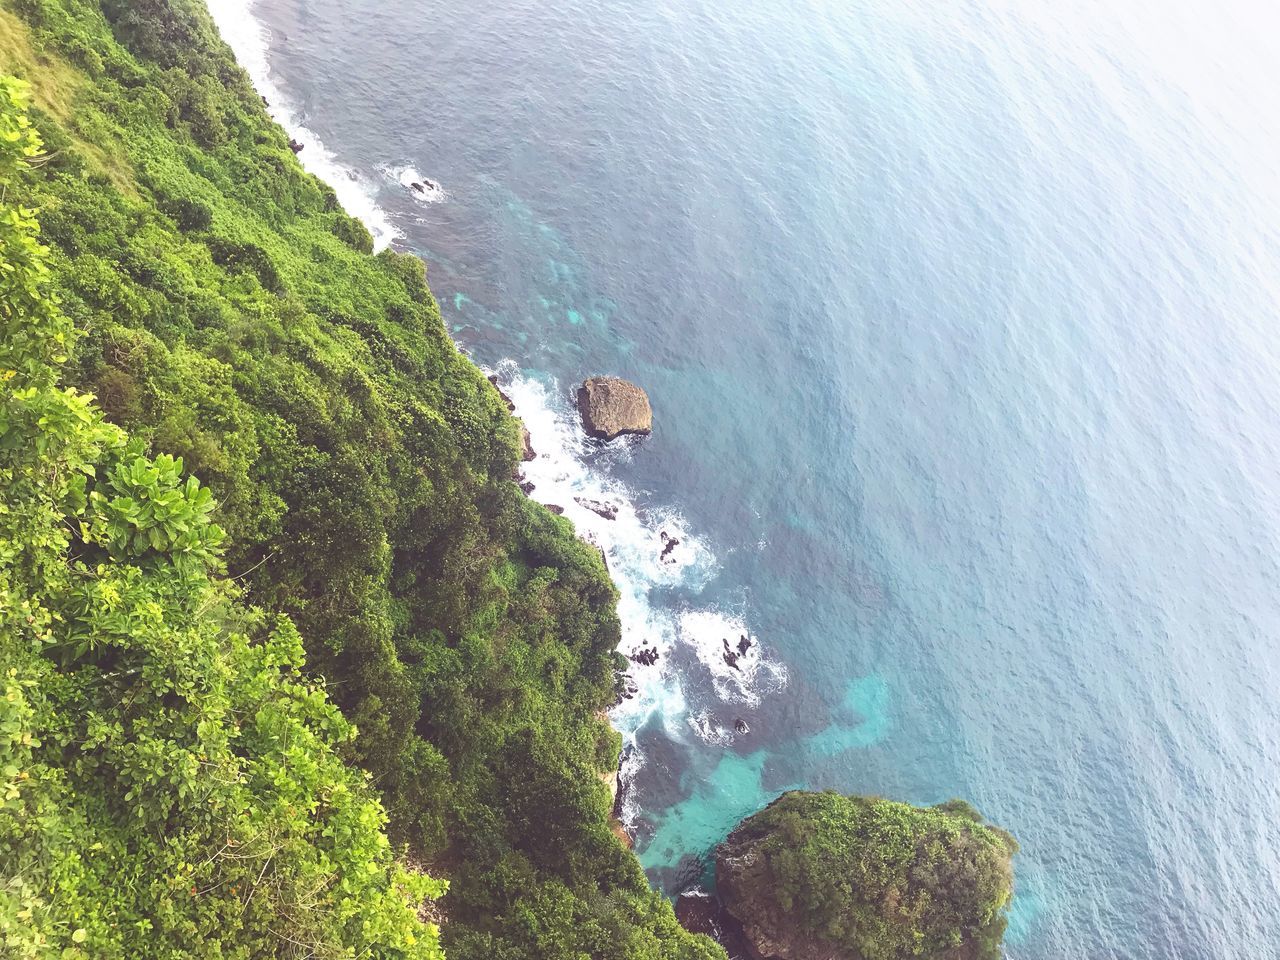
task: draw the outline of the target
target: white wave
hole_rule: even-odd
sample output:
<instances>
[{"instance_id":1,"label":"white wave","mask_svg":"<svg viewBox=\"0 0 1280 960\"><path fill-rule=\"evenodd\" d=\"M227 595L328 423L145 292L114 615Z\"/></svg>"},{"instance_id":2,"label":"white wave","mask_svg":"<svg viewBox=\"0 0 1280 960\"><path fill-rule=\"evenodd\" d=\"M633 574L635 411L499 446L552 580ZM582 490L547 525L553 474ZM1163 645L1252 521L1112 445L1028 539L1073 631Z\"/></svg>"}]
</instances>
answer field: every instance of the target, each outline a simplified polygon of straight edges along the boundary
<instances>
[{"instance_id":1,"label":"white wave","mask_svg":"<svg viewBox=\"0 0 1280 960\"><path fill-rule=\"evenodd\" d=\"M412 165L390 166L381 168L384 174L404 188L415 201L425 204L440 203L447 199L447 195L442 186L436 181L423 175Z\"/></svg>"},{"instance_id":2,"label":"white wave","mask_svg":"<svg viewBox=\"0 0 1280 960\"><path fill-rule=\"evenodd\" d=\"M346 212L361 220L373 236L375 251L383 249L401 236L388 215L376 202L376 186L358 171L342 164L313 131L306 127L302 115L290 102L274 78L269 62L270 33L266 26L252 15L256 0L206 0L208 8L221 34L253 81L255 88L269 103L269 113L303 148L298 155L303 167L332 187Z\"/></svg>"},{"instance_id":3,"label":"white wave","mask_svg":"<svg viewBox=\"0 0 1280 960\"><path fill-rule=\"evenodd\" d=\"M733 742L735 736L728 728L715 722L710 710L706 709L690 714L686 718L689 726L703 741L713 745L726 746Z\"/></svg>"},{"instance_id":4,"label":"white wave","mask_svg":"<svg viewBox=\"0 0 1280 960\"><path fill-rule=\"evenodd\" d=\"M757 705L763 696L781 689L786 679L785 668L779 663L762 658L760 639L751 635L745 621L740 617L713 610L690 610L682 613L678 622L678 639L693 649L698 659L713 677L717 694L724 702Z\"/></svg>"},{"instance_id":5,"label":"white wave","mask_svg":"<svg viewBox=\"0 0 1280 960\"><path fill-rule=\"evenodd\" d=\"M635 793L628 788L646 760L641 750L633 741L624 747L619 766L619 779L621 803L618 812L619 819L634 835L634 829L642 812Z\"/></svg>"},{"instance_id":6,"label":"white wave","mask_svg":"<svg viewBox=\"0 0 1280 960\"><path fill-rule=\"evenodd\" d=\"M672 611L653 602L653 591L676 586L695 592L711 579L718 565L708 545L690 531L684 518L673 507L640 506L638 496L604 468L633 449L627 441L616 441L603 450L586 436L567 395L519 372L513 361L504 361L494 374L528 429L537 457L521 466L524 479L534 485L530 496L539 502L560 507L582 537L601 548L619 593L618 612L622 627L621 653L657 650L656 663L631 663L628 674L633 695L613 709L610 717L634 750L634 734L652 717L657 716L672 739L683 739L691 729L706 742L724 744L734 739L732 733L710 722L707 703L691 711L673 653L679 644L691 647L712 681L716 694L723 702L753 704L785 683L785 670L762 656L762 641L752 636L749 650L737 655L738 670L725 661L722 639L730 639L735 646L749 630L742 618L713 610ZM612 513L615 519L605 519L592 506Z\"/></svg>"}]
</instances>

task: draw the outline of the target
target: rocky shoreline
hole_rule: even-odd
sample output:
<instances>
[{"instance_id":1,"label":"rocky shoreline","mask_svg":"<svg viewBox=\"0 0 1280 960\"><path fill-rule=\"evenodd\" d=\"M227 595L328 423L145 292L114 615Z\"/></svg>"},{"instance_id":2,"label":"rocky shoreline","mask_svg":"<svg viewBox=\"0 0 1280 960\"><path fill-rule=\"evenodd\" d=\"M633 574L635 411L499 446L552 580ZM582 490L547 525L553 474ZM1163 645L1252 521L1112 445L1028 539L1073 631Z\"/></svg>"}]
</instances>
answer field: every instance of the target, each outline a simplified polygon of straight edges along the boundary
<instances>
[{"instance_id":1,"label":"rocky shoreline","mask_svg":"<svg viewBox=\"0 0 1280 960\"><path fill-rule=\"evenodd\" d=\"M637 385L615 377L589 377L577 390L577 405L584 431L594 439L608 441L627 434L646 435L652 431L651 406L646 392ZM617 766L612 770L599 772L598 777L609 791L611 799L610 829L626 849L632 850L635 841L621 818L627 785L622 781L622 762L625 754L620 753ZM537 457L529 430L517 414L515 403L504 389L498 375L490 374L487 378L497 392L507 410L520 425L522 443L521 460L528 463ZM575 495L574 502L605 520L617 520L619 509L617 504ZM656 647L627 655L630 662L648 665L656 664L658 657ZM661 562L668 563L672 552L680 541L663 531ZM531 495L536 488L518 467L512 478L526 496ZM608 569L607 555L602 545L589 535L582 539L598 552L603 564ZM564 506L548 502L544 507L556 515L564 515ZM609 724L608 713L602 712L597 719Z\"/></svg>"}]
</instances>

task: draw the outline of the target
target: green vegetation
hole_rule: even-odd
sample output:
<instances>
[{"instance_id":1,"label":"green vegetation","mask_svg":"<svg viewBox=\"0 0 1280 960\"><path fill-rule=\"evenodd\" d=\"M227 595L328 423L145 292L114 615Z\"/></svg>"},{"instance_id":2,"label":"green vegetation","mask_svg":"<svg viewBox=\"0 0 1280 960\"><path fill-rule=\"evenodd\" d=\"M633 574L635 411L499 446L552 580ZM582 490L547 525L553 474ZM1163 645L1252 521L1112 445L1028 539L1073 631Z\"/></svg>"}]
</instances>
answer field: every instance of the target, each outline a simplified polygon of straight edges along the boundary
<instances>
[{"instance_id":1,"label":"green vegetation","mask_svg":"<svg viewBox=\"0 0 1280 960\"><path fill-rule=\"evenodd\" d=\"M1012 890L1011 858L1018 846L1010 835L986 824L972 807L958 799L928 809L876 798L848 797L833 793L791 792L742 823L718 851L716 877L722 898L754 940L790 946L777 956L829 956L860 960L904 960L908 958L958 958L986 960L998 959Z\"/></svg>"},{"instance_id":2,"label":"green vegetation","mask_svg":"<svg viewBox=\"0 0 1280 960\"><path fill-rule=\"evenodd\" d=\"M155 958L281 956L439 958L437 930L418 919L417 904L444 891L442 884L393 864L382 809L365 783L335 752L352 731L321 690L300 675L304 652L291 621L244 605L235 586L215 576L223 533L210 519L211 493L169 456L146 457L143 445L106 421L90 398L58 383L75 331L49 295L47 256L29 210L0 206L0 374L6 394L0 420L0 658L0 951L7 957ZM0 77L0 185L10 197L17 163L41 160L40 144L22 110L20 81Z\"/></svg>"},{"instance_id":3,"label":"green vegetation","mask_svg":"<svg viewBox=\"0 0 1280 960\"><path fill-rule=\"evenodd\" d=\"M511 480L520 434L493 388L450 342L418 259L388 251L372 256L369 233L340 209L332 190L303 171L197 0L0 0L0 69L32 83L31 116L45 149L9 175L5 188L3 362L6 369L0 553L7 697L0 720L5 777L0 922L20 955L47 956L55 945L94 956L432 956L435 938L408 907L440 889L415 871L392 866L380 808L334 753L370 772L403 859L449 879L442 938L449 958L722 958L713 943L685 933L607 826L609 795L595 774L615 764L619 742L602 717L618 683L616 596L600 561L563 520L526 500ZM38 209L48 256L34 253L32 210ZM19 123L10 88L5 123Z\"/></svg>"}]
</instances>

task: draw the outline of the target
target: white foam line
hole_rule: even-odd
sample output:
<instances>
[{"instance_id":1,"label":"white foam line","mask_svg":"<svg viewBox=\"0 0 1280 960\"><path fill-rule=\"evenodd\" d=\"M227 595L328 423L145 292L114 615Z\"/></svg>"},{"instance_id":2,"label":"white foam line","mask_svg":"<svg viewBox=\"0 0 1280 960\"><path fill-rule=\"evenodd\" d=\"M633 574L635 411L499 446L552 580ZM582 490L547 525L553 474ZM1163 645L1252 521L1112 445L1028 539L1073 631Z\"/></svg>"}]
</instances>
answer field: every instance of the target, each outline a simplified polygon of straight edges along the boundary
<instances>
[{"instance_id":1,"label":"white foam line","mask_svg":"<svg viewBox=\"0 0 1280 960\"><path fill-rule=\"evenodd\" d=\"M384 174L401 185L416 202L423 204L441 203L449 197L438 183L423 175L412 164L398 166L386 166L381 168Z\"/></svg>"},{"instance_id":2,"label":"white foam line","mask_svg":"<svg viewBox=\"0 0 1280 960\"><path fill-rule=\"evenodd\" d=\"M268 100L273 118L304 148L298 155L303 167L332 187L344 209L365 224L373 238L375 251L383 249L401 236L388 215L377 203L375 187L356 170L343 165L314 132L306 127L301 116L275 81L268 59L270 33L266 26L252 15L256 0L206 0L208 8L221 34L251 78L257 91Z\"/></svg>"},{"instance_id":3,"label":"white foam line","mask_svg":"<svg viewBox=\"0 0 1280 960\"><path fill-rule=\"evenodd\" d=\"M620 821L629 828L633 829L642 812L634 792L628 789L628 785L634 782L635 777L643 765L645 759L640 749L634 742L633 738L629 738L630 742L625 747L620 761L619 780L622 802L621 807L618 812Z\"/></svg>"},{"instance_id":4,"label":"white foam line","mask_svg":"<svg viewBox=\"0 0 1280 960\"><path fill-rule=\"evenodd\" d=\"M719 702L753 705L785 684L785 669L763 656L763 647L740 616L713 609L674 611L651 602L652 591L674 585L695 593L716 573L716 559L706 543L691 533L683 517L675 509L639 506L636 494L601 468L614 460L629 457L633 448L627 441L614 441L602 455L586 436L569 399L558 389L521 374L513 361L503 361L495 376L527 427L537 457L521 466L523 478L534 485L530 496L539 502L560 507L582 537L601 548L619 593L618 612L622 627L621 651L625 654L656 648L659 658L655 664L633 663L628 672L634 694L611 711L611 719L631 747L622 775L628 779L642 761L633 738L646 721L657 715L670 737L682 741L690 730L707 743L726 745L736 734L711 722L708 703L691 709L672 654L680 647L691 650L709 675ZM614 519L605 519L591 508L602 504L614 512ZM738 652L743 635L751 640L746 652ZM679 543L663 554L672 537ZM726 658L725 642L735 656Z\"/></svg>"}]
</instances>

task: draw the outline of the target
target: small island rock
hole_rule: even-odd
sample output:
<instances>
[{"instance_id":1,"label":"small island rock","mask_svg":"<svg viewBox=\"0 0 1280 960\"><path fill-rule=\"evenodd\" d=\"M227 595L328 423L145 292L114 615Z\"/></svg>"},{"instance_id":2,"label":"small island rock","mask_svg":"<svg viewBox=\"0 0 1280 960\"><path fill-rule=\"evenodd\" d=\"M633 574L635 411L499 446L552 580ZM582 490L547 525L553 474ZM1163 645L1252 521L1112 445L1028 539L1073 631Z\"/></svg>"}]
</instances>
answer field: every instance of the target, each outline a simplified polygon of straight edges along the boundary
<instances>
[{"instance_id":1,"label":"small island rock","mask_svg":"<svg viewBox=\"0 0 1280 960\"><path fill-rule=\"evenodd\" d=\"M604 519L612 521L617 519L618 509L615 505L587 498L579 497L574 497L575 501L584 508L598 515Z\"/></svg>"},{"instance_id":2,"label":"small island rock","mask_svg":"<svg viewBox=\"0 0 1280 960\"><path fill-rule=\"evenodd\" d=\"M610 440L624 434L650 434L652 426L652 413L648 397L644 390L632 383L615 377L591 377L578 389L577 404L586 432L594 438Z\"/></svg>"},{"instance_id":3,"label":"small island rock","mask_svg":"<svg viewBox=\"0 0 1280 960\"><path fill-rule=\"evenodd\" d=\"M716 850L715 883L724 907L742 923L750 957L756 960L864 960L868 957L921 960L998 960L1012 891L1012 858L1018 843L1007 833L990 825L966 802L955 800L933 807L916 807L883 799L792 791L741 823Z\"/></svg>"}]
</instances>

